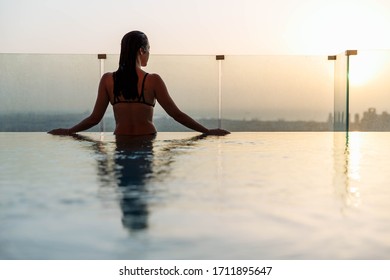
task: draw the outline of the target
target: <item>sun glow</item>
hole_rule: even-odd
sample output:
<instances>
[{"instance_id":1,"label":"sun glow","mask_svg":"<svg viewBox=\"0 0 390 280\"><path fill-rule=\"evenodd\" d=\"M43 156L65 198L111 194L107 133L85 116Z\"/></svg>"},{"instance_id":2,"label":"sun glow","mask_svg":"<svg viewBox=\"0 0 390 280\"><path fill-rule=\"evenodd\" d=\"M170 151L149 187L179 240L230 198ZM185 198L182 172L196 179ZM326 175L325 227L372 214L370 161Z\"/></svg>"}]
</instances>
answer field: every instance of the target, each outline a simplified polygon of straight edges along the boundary
<instances>
[{"instance_id":1,"label":"sun glow","mask_svg":"<svg viewBox=\"0 0 390 280\"><path fill-rule=\"evenodd\" d=\"M351 85L357 86L361 86L366 84L373 80L378 73L382 70L383 66L383 57L381 57L381 53L369 52L363 52L359 51L357 56L350 56L350 60L349 77Z\"/></svg>"}]
</instances>

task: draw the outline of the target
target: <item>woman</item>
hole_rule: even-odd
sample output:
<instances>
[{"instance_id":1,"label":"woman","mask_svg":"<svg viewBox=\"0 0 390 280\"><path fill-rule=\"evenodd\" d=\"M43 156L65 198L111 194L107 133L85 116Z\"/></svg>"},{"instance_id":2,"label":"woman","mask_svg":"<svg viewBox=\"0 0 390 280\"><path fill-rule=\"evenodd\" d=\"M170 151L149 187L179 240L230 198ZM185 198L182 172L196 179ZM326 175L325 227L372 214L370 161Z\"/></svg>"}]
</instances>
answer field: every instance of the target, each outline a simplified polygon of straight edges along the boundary
<instances>
[{"instance_id":1,"label":"woman","mask_svg":"<svg viewBox=\"0 0 390 280\"><path fill-rule=\"evenodd\" d=\"M156 133L156 129L152 121L155 102L157 101L170 116L183 125L193 130L210 135L225 135L230 132L222 129L208 129L197 122L178 108L170 96L166 87L160 76L156 74L148 74L140 68L146 66L149 58L149 44L147 36L143 33L139 31L132 31L125 35L121 42L121 51L118 70L113 73L108 73L104 74L100 81L97 98L93 111L90 116L71 128L67 129L60 128L49 131L49 133L57 135L69 135L86 130L98 124L103 117L109 103L112 103L116 124L115 135L120 136L150 135Z\"/></svg>"}]
</instances>

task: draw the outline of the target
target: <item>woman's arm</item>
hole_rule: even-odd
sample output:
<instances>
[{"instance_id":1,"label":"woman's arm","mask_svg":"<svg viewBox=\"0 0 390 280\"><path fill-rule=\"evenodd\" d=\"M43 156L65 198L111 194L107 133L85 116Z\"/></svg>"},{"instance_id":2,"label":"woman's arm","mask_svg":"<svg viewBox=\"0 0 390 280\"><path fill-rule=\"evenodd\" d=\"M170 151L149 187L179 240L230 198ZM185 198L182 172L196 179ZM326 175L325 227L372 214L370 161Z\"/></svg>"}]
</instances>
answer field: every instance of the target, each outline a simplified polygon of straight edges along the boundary
<instances>
[{"instance_id":1,"label":"woman's arm","mask_svg":"<svg viewBox=\"0 0 390 280\"><path fill-rule=\"evenodd\" d=\"M206 134L221 135L225 135L231 133L227 131L222 129L208 129L202 125L180 110L169 95L167 88L164 82L159 75L153 74L155 85L154 90L155 88L155 97L159 103L168 114L170 116L178 122L187 127L193 130Z\"/></svg>"},{"instance_id":2,"label":"woman's arm","mask_svg":"<svg viewBox=\"0 0 390 280\"><path fill-rule=\"evenodd\" d=\"M80 131L86 130L96 125L100 122L103 117L109 103L109 99L107 87L109 77L110 79L110 74L106 73L101 79L99 85L97 97L94 108L90 116L86 118L79 123L72 127L67 129L61 128L52 130L47 133L57 135L68 135L76 133Z\"/></svg>"}]
</instances>

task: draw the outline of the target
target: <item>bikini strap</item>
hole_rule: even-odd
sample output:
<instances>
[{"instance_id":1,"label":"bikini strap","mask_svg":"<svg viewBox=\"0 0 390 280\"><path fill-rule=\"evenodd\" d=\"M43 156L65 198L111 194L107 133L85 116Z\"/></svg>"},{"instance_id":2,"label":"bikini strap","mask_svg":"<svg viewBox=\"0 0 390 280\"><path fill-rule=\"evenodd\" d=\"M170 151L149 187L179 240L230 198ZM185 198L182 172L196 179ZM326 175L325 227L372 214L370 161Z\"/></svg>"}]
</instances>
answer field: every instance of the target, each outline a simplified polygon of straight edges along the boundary
<instances>
[{"instance_id":1,"label":"bikini strap","mask_svg":"<svg viewBox=\"0 0 390 280\"><path fill-rule=\"evenodd\" d=\"M142 86L142 93L144 90L144 86L146 78L148 75L148 73L146 73L143 79Z\"/></svg>"},{"instance_id":2,"label":"bikini strap","mask_svg":"<svg viewBox=\"0 0 390 280\"><path fill-rule=\"evenodd\" d=\"M140 99L142 98L144 103L145 103L144 88L146 78L148 74L147 72L144 76L142 84Z\"/></svg>"}]
</instances>

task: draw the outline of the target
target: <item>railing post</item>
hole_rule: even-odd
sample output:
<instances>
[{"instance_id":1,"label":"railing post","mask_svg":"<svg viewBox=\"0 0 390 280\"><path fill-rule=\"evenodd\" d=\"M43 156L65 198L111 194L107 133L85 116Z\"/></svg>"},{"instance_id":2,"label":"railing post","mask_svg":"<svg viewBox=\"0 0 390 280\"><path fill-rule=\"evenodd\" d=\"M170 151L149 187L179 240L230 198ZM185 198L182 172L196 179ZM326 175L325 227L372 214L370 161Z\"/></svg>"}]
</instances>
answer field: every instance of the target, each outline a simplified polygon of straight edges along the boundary
<instances>
[{"instance_id":1,"label":"railing post","mask_svg":"<svg viewBox=\"0 0 390 280\"><path fill-rule=\"evenodd\" d=\"M347 74L346 85L346 128L347 134L349 131L350 113L349 110L349 77L350 61L349 59L351 55L357 55L357 50L348 50L344 53L347 57L347 71L346 76Z\"/></svg>"},{"instance_id":2,"label":"railing post","mask_svg":"<svg viewBox=\"0 0 390 280\"><path fill-rule=\"evenodd\" d=\"M104 75L105 69L104 71L105 65L104 63L107 56L106 54L98 54L97 56L100 62L100 78ZM100 128L101 137L102 137L105 129L104 126L104 119L103 117L99 124Z\"/></svg>"},{"instance_id":3,"label":"railing post","mask_svg":"<svg viewBox=\"0 0 390 280\"><path fill-rule=\"evenodd\" d=\"M216 55L216 59L218 62L219 69L218 82L218 123L218 128L221 128L222 126L222 60L226 59L224 55Z\"/></svg>"}]
</instances>

